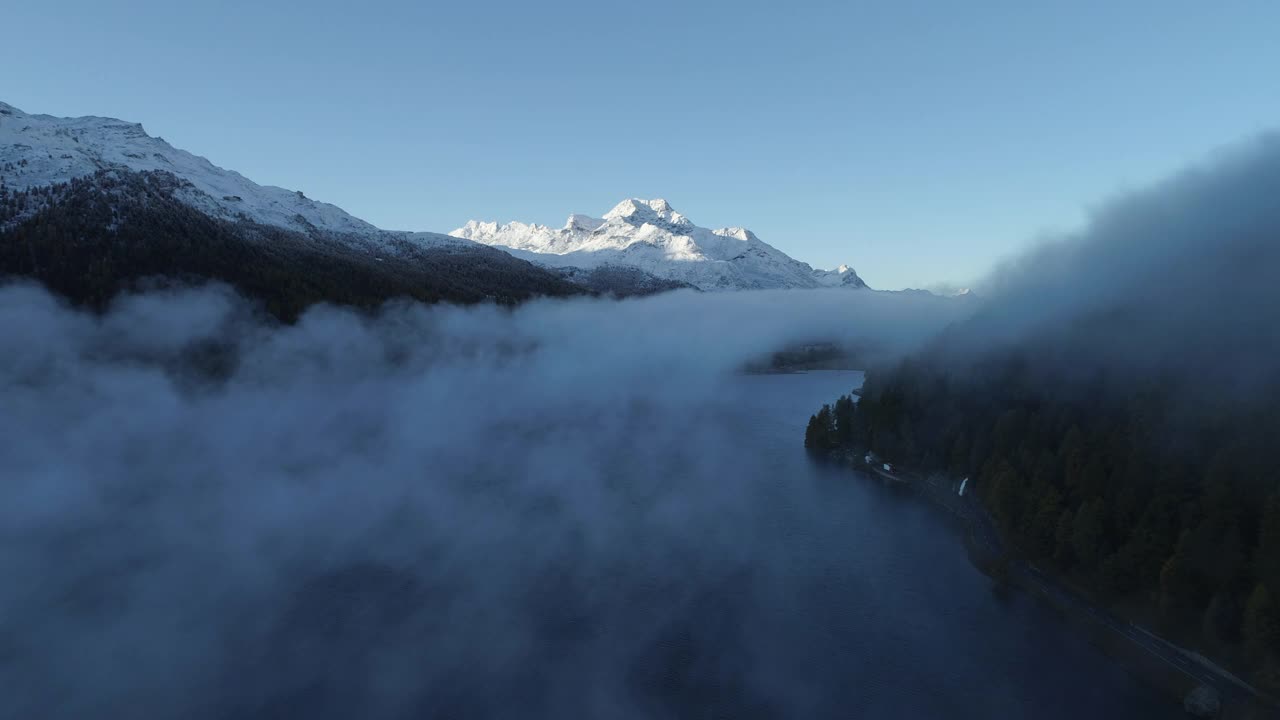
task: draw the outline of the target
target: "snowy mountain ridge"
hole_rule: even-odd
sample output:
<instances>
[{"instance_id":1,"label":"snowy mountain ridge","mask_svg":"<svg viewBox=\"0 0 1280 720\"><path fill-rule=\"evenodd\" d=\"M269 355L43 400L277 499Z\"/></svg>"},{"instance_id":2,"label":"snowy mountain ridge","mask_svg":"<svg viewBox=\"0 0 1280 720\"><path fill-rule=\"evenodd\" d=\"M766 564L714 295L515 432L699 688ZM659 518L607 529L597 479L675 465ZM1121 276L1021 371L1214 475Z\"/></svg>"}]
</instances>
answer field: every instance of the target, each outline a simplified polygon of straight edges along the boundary
<instances>
[{"instance_id":1,"label":"snowy mountain ridge","mask_svg":"<svg viewBox=\"0 0 1280 720\"><path fill-rule=\"evenodd\" d=\"M749 230L739 227L708 229L697 226L663 199L646 200L633 198L622 201L600 218L577 214L570 215L563 228L514 221L505 224L472 220L449 235L508 250L517 256L549 267L589 269L604 266L632 267L664 279L686 283L703 290L724 290L833 287L866 288L865 284L847 264L835 270L816 270L767 244Z\"/></svg>"},{"instance_id":2,"label":"snowy mountain ridge","mask_svg":"<svg viewBox=\"0 0 1280 720\"><path fill-rule=\"evenodd\" d=\"M303 231L314 228L333 232L372 235L381 231L331 204L311 200L299 192L254 183L238 173L220 168L204 158L171 146L161 138L149 136L140 124L93 116L66 118L29 114L0 101L0 174L10 188L17 189L60 183L104 169L123 168L139 172L166 171L190 182L199 193L188 193L183 200L209 215L230 220L245 218L263 224Z\"/></svg>"},{"instance_id":3,"label":"snowy mountain ridge","mask_svg":"<svg viewBox=\"0 0 1280 720\"><path fill-rule=\"evenodd\" d=\"M165 172L184 181L172 191L175 199L215 219L276 227L342 245L374 258L404 255L427 247L450 248L452 252L501 251L556 272L561 277L622 280L635 287L694 287L704 290L840 287L865 288L865 284L852 269L816 270L768 245L744 228L701 229L664 200L626 199L601 217L572 214L562 229L514 222L503 225L472 221L452 233L385 231L353 216L334 205L309 199L301 192L260 184L146 133L141 124L97 116L66 118L28 113L0 101L0 179L11 192L54 185L112 170L140 173ZM653 276L648 281L628 271Z\"/></svg>"}]
</instances>

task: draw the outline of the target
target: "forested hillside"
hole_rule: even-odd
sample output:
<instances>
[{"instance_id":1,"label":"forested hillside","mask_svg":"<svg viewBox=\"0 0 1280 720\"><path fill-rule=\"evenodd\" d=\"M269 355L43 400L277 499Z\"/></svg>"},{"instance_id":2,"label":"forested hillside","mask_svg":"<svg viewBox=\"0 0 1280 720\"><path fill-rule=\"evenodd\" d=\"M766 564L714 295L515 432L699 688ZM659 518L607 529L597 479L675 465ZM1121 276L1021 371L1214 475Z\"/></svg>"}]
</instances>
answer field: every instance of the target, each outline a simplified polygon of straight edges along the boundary
<instances>
[{"instance_id":1,"label":"forested hillside","mask_svg":"<svg viewBox=\"0 0 1280 720\"><path fill-rule=\"evenodd\" d=\"M1121 610L1139 616L1211 654L1257 671L1256 680L1276 688L1280 642L1280 478L1276 442L1280 437L1280 404L1214 402L1211 388L1202 388L1188 404L1185 389L1167 378L1134 379L1100 371L1085 380L1064 377L1058 386L1028 359L1012 354L952 373L933 362L914 360L868 374L860 402L847 396L822 409L809 421L805 446L820 453L840 448L872 451L905 467L969 478L1017 552L1041 566L1051 566ZM1260 392L1276 399L1280 384L1270 384Z\"/></svg>"},{"instance_id":2,"label":"forested hillside","mask_svg":"<svg viewBox=\"0 0 1280 720\"><path fill-rule=\"evenodd\" d=\"M306 234L246 220L231 222L211 217L174 196L179 192L194 192L186 182L168 173L110 170L55 185L16 191L0 186L0 277L34 278L74 303L101 309L116 294L159 282L224 282L262 303L271 314L287 321L318 301L370 308L398 296L424 301L515 303L535 296L581 294L585 290L553 273L490 248L447 243L425 247L387 233L384 244L322 231Z\"/></svg>"}]
</instances>

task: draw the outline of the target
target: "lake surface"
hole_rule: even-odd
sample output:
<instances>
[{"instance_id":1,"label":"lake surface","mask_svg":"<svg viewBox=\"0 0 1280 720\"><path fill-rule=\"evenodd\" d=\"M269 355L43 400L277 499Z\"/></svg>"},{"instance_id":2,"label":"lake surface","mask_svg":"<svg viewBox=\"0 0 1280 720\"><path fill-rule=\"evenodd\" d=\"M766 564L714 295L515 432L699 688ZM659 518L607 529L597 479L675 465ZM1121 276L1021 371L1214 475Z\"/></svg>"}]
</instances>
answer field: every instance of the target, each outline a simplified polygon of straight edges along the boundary
<instances>
[{"instance_id":1,"label":"lake surface","mask_svg":"<svg viewBox=\"0 0 1280 720\"><path fill-rule=\"evenodd\" d=\"M746 412L741 416L753 449L779 482L837 512L819 514L814 522L783 509L779 521L793 564L785 574L794 607L787 609L808 621L786 621L793 634L792 662L802 663L814 694L814 716L929 718L1181 718L1181 708L1146 688L1077 635L1048 607L1020 593L1000 593L968 562L959 532L941 513L915 499L846 470L815 465L799 449L805 423L813 410L862 382L860 373L815 372L795 375L760 375L741 378Z\"/></svg>"}]
</instances>

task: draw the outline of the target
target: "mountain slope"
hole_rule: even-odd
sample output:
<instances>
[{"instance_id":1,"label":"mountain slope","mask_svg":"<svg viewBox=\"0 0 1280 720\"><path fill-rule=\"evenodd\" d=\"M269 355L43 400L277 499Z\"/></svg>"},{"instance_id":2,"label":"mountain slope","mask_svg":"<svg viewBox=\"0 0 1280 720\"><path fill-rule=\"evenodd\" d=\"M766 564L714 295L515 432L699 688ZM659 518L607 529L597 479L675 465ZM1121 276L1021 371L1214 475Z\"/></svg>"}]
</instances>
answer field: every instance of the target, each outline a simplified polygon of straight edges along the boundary
<instances>
[{"instance_id":1,"label":"mountain slope","mask_svg":"<svg viewBox=\"0 0 1280 720\"><path fill-rule=\"evenodd\" d=\"M262 186L145 133L140 125L101 117L65 118L28 114L0 102L0 274L34 278L76 302L100 306L118 292L135 288L143 279L162 277L223 281L264 302L278 317L291 317L313 302L327 301L369 306L396 297L458 302L515 302L541 295L581 294L589 290L555 272L481 245L440 234L383 231L333 206L278 187Z\"/></svg>"},{"instance_id":2,"label":"mountain slope","mask_svg":"<svg viewBox=\"0 0 1280 720\"><path fill-rule=\"evenodd\" d=\"M492 248L449 243L421 244L402 238L374 241L355 235L300 231L247 221L231 222L205 214L181 199L192 190L189 183L169 173L104 170L63 183L20 191L0 190L0 275L33 278L74 303L102 309L120 292L137 291L160 283L220 281L261 302L272 315L288 322L319 301L369 308L399 297L425 301L516 303L537 296L559 296L583 293L581 286Z\"/></svg>"},{"instance_id":3,"label":"mountain slope","mask_svg":"<svg viewBox=\"0 0 1280 720\"><path fill-rule=\"evenodd\" d=\"M332 205L308 199L302 193L271 186L261 186L232 171L215 166L206 159L175 148L160 138L148 136L140 124L100 117L59 118L46 115L30 115L0 101L0 174L11 189L48 185L91 174L101 169L126 168L135 171L166 171L188 181L195 192L186 191L180 199L211 216L229 220L247 219L253 222L306 232L313 228L327 231L375 235L378 229Z\"/></svg>"},{"instance_id":4,"label":"mountain slope","mask_svg":"<svg viewBox=\"0 0 1280 720\"><path fill-rule=\"evenodd\" d=\"M518 256L549 267L590 269L605 266L633 267L662 279L689 284L703 290L723 290L836 287L863 288L867 285L847 265L831 271L818 270L793 259L764 242L746 228L709 229L698 227L664 200L625 199L600 219L574 213L562 228L513 222L505 224L472 221L450 233L455 237L505 249Z\"/></svg>"}]
</instances>

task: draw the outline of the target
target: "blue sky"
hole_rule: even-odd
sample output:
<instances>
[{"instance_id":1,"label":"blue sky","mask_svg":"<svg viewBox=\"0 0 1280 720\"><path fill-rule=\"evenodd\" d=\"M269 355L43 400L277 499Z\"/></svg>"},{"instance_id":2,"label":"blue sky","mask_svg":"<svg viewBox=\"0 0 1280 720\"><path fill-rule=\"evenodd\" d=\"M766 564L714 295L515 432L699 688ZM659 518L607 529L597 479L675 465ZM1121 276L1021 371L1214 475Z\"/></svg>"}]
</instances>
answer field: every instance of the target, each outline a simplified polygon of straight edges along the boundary
<instances>
[{"instance_id":1,"label":"blue sky","mask_svg":"<svg viewBox=\"0 0 1280 720\"><path fill-rule=\"evenodd\" d=\"M1280 117L1280 2L1119 2L582 2L109 2L7 4L0 53L0 99L32 113L106 115L142 122L149 132L261 182L299 189L387 228L447 231L472 218L562 223L570 211L600 215L624 197L664 197L701 226L744 225L796 258L827 268L846 261L876 288L970 281L999 259L1043 234L1078 227L1090 207L1122 190L1143 186L1222 147L1274 127Z\"/></svg>"}]
</instances>

